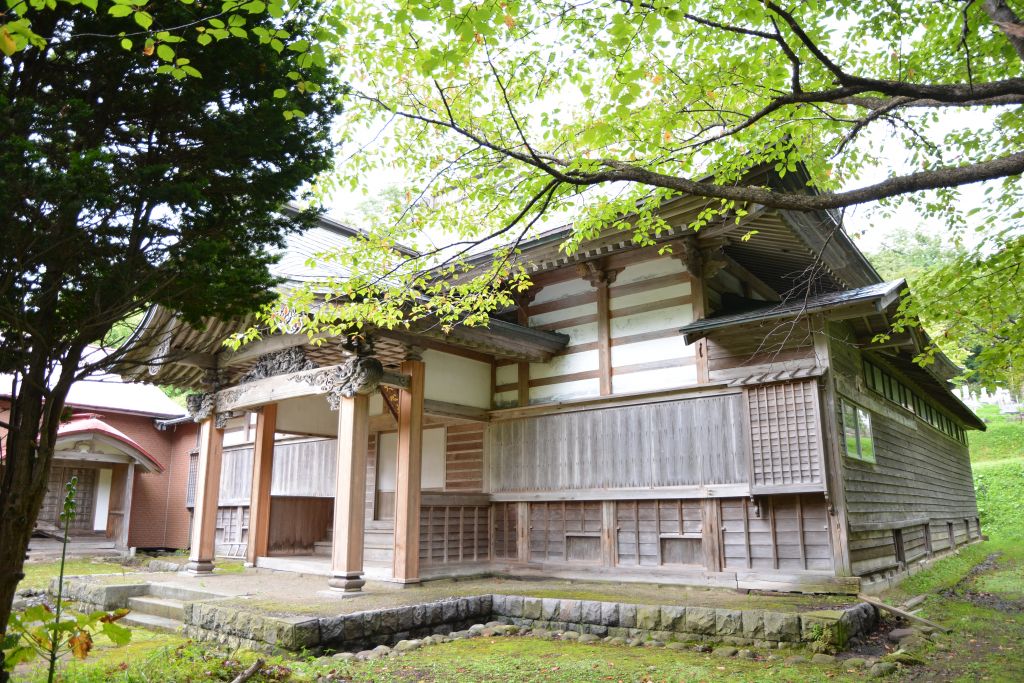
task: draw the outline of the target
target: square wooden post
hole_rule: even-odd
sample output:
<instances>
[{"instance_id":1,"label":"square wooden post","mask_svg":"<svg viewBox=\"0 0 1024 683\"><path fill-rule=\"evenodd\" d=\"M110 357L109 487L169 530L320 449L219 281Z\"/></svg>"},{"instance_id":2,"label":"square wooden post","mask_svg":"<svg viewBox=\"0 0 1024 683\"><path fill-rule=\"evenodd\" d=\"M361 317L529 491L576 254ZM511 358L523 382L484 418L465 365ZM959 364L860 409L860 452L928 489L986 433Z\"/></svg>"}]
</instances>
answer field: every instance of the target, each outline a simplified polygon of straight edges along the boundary
<instances>
[{"instance_id":1,"label":"square wooden post","mask_svg":"<svg viewBox=\"0 0 1024 683\"><path fill-rule=\"evenodd\" d=\"M272 403L264 406L257 415L250 502L249 538L246 553L246 564L255 567L258 558L267 556L268 552L272 471L277 412L277 403Z\"/></svg>"},{"instance_id":2,"label":"square wooden post","mask_svg":"<svg viewBox=\"0 0 1024 683\"><path fill-rule=\"evenodd\" d=\"M398 451L396 465L396 488L394 542L393 581L400 583L419 583L420 518L422 455L422 437L425 367L423 361L411 356L401 365L401 372L411 377L408 389L400 391L399 410Z\"/></svg>"},{"instance_id":3,"label":"square wooden post","mask_svg":"<svg viewBox=\"0 0 1024 683\"><path fill-rule=\"evenodd\" d=\"M200 428L200 439L197 469L193 525L189 561L185 566L186 571L194 575L211 573L214 567L216 526L221 469L223 430L215 427L214 416L202 421Z\"/></svg>"},{"instance_id":4,"label":"square wooden post","mask_svg":"<svg viewBox=\"0 0 1024 683\"><path fill-rule=\"evenodd\" d=\"M135 465L133 461L124 468L124 481L121 491L120 499L121 517L121 524L117 531L117 536L115 539L115 548L122 551L127 551L129 548L129 531L130 527L132 498L135 470Z\"/></svg>"},{"instance_id":5,"label":"square wooden post","mask_svg":"<svg viewBox=\"0 0 1024 683\"><path fill-rule=\"evenodd\" d=\"M369 433L369 399L367 395L358 394L350 398L342 398L340 403L338 428L336 480L333 527L332 568L328 584L332 589L347 593L359 592L364 584L363 573L363 558L365 511L366 467Z\"/></svg>"}]
</instances>

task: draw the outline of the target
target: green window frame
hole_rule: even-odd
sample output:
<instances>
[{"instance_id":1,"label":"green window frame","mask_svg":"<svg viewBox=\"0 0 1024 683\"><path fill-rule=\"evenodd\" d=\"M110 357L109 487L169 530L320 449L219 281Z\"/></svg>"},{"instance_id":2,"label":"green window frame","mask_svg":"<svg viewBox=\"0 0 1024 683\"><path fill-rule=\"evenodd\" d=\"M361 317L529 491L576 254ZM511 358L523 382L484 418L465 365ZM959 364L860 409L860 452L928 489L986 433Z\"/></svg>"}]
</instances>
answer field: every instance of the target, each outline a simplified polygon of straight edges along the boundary
<instances>
[{"instance_id":1,"label":"green window frame","mask_svg":"<svg viewBox=\"0 0 1024 683\"><path fill-rule=\"evenodd\" d=\"M843 398L841 402L842 420L842 430L846 457L870 463L876 463L876 458L874 446L870 412L858 405Z\"/></svg>"}]
</instances>

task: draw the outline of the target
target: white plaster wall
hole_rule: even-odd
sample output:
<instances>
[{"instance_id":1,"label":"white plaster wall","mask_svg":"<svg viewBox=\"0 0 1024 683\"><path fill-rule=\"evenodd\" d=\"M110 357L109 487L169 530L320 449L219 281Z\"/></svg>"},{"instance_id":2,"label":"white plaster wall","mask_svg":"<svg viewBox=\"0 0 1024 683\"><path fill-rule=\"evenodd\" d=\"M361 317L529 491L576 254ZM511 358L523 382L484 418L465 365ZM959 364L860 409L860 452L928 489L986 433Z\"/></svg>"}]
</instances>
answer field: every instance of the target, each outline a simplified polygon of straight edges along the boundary
<instances>
[{"instance_id":1,"label":"white plaster wall","mask_svg":"<svg viewBox=\"0 0 1024 683\"><path fill-rule=\"evenodd\" d=\"M479 361L434 350L426 350L423 355L425 366L425 398L445 402L487 409L491 407L491 368L489 363Z\"/></svg>"},{"instance_id":2,"label":"white plaster wall","mask_svg":"<svg viewBox=\"0 0 1024 683\"><path fill-rule=\"evenodd\" d=\"M598 369L599 365L598 351L594 350L557 356L545 363L530 363L530 379L539 379L594 370Z\"/></svg>"},{"instance_id":3,"label":"white plaster wall","mask_svg":"<svg viewBox=\"0 0 1024 683\"><path fill-rule=\"evenodd\" d=\"M686 272L685 268L681 262L669 256L664 256L629 266L619 273L611 289L618 285L641 281L669 274Z\"/></svg>"},{"instance_id":4,"label":"white plaster wall","mask_svg":"<svg viewBox=\"0 0 1024 683\"><path fill-rule=\"evenodd\" d=\"M653 391L697 384L696 368L693 364L685 366L614 375L612 379L612 387L613 393L620 394Z\"/></svg>"},{"instance_id":5,"label":"white plaster wall","mask_svg":"<svg viewBox=\"0 0 1024 683\"><path fill-rule=\"evenodd\" d=\"M610 321L610 333L612 338L641 333L657 331L685 325L693 321L692 305L687 304L658 310L615 318Z\"/></svg>"},{"instance_id":6,"label":"white plaster wall","mask_svg":"<svg viewBox=\"0 0 1024 683\"><path fill-rule=\"evenodd\" d=\"M426 489L443 489L445 485L445 465L446 431L443 427L423 430L421 488ZM396 466L398 439L397 431L379 435L379 454L377 474L377 488L381 491L394 492L396 487Z\"/></svg>"},{"instance_id":7,"label":"white plaster wall","mask_svg":"<svg viewBox=\"0 0 1024 683\"><path fill-rule=\"evenodd\" d=\"M554 301L566 297L592 290L591 284L581 278L574 278L566 281L545 286L538 291L532 302L535 305Z\"/></svg>"},{"instance_id":8,"label":"white plaster wall","mask_svg":"<svg viewBox=\"0 0 1024 683\"><path fill-rule=\"evenodd\" d=\"M99 469L97 480L94 503L94 512L93 531L106 531L108 519L112 477L112 470L107 468Z\"/></svg>"},{"instance_id":9,"label":"white plaster wall","mask_svg":"<svg viewBox=\"0 0 1024 683\"><path fill-rule=\"evenodd\" d=\"M600 383L598 378L581 380L535 387L530 389L530 402L541 402L598 396L600 391Z\"/></svg>"},{"instance_id":10,"label":"white plaster wall","mask_svg":"<svg viewBox=\"0 0 1024 683\"><path fill-rule=\"evenodd\" d=\"M691 291L690 283L677 283L655 289L629 294L611 297L609 309L613 311L632 306L690 295Z\"/></svg>"},{"instance_id":11,"label":"white plaster wall","mask_svg":"<svg viewBox=\"0 0 1024 683\"><path fill-rule=\"evenodd\" d=\"M561 321L591 315L596 315L597 311L597 303L590 303L582 304L535 315L529 316L529 325L533 327L550 324L556 324Z\"/></svg>"}]
</instances>

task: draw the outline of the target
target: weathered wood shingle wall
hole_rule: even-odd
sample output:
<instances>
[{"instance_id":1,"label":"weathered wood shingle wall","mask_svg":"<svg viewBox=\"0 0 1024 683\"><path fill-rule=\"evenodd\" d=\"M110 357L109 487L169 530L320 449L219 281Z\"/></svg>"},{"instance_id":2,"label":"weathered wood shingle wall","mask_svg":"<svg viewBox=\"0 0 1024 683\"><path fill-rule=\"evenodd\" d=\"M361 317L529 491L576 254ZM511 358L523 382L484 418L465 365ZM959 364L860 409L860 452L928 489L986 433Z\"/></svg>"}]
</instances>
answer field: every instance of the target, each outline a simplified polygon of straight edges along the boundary
<instances>
[{"instance_id":1,"label":"weathered wood shingle wall","mask_svg":"<svg viewBox=\"0 0 1024 683\"><path fill-rule=\"evenodd\" d=\"M847 399L870 411L876 463L870 463L850 458L841 459L848 520L851 567L855 574L864 575L894 570L927 556L928 549L939 551L950 547L949 528L954 530L954 545L968 541L968 528L978 538L976 501L967 446L941 432L911 413L865 387L860 351L853 346L849 330L844 324L831 323L828 330L832 374L839 397ZM840 409L836 405L835 424L841 425Z\"/></svg>"},{"instance_id":2,"label":"weathered wood shingle wall","mask_svg":"<svg viewBox=\"0 0 1024 683\"><path fill-rule=\"evenodd\" d=\"M493 422L488 429L490 492L564 491L645 487L680 487L746 483L748 479L748 437L743 413L746 409L741 392L723 395L520 418Z\"/></svg>"}]
</instances>

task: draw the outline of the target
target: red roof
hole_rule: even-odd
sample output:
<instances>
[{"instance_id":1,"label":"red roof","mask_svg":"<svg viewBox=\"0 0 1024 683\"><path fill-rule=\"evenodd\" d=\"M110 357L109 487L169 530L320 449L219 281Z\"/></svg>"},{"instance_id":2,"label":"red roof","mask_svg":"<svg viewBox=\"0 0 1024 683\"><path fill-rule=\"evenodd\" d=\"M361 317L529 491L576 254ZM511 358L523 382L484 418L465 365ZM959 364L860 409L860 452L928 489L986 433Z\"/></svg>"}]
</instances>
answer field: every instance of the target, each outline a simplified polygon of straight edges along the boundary
<instances>
[{"instance_id":1,"label":"red roof","mask_svg":"<svg viewBox=\"0 0 1024 683\"><path fill-rule=\"evenodd\" d=\"M161 462L147 451L138 443L120 431L106 423L93 414L74 415L70 421L61 425L58 431L58 438L90 433L100 434L120 442L129 447L148 460L159 473L165 469Z\"/></svg>"}]
</instances>

